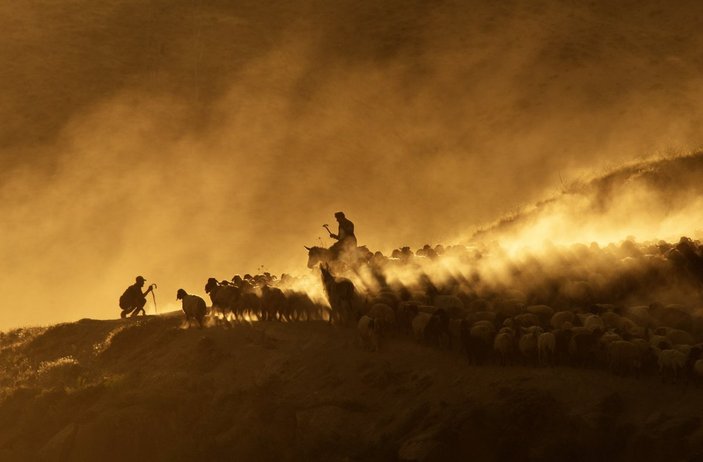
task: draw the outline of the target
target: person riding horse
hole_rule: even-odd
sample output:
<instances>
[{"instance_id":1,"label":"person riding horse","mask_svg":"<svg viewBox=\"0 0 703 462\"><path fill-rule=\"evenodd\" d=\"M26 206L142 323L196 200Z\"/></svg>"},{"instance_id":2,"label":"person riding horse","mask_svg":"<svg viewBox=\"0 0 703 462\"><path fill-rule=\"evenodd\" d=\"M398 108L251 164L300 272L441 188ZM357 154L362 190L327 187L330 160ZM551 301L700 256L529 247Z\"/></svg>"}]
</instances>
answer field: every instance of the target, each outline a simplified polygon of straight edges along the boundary
<instances>
[{"instance_id":1,"label":"person riding horse","mask_svg":"<svg viewBox=\"0 0 703 462\"><path fill-rule=\"evenodd\" d=\"M325 224L325 226L331 238L338 240L329 249L333 254L335 259L339 258L341 254L356 250L357 242L354 232L354 225L350 220L346 218L344 213L340 211L335 213L335 217L337 220L339 225L337 234L333 234Z\"/></svg>"}]
</instances>

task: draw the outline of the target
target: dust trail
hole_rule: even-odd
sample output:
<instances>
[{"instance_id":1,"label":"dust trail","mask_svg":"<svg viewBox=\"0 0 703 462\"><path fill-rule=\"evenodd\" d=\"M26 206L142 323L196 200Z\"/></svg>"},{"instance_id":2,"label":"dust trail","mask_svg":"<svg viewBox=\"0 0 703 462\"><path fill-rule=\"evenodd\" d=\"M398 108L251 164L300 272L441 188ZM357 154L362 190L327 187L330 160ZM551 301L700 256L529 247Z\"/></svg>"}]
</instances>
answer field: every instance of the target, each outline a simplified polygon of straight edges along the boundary
<instances>
[{"instance_id":1,"label":"dust trail","mask_svg":"<svg viewBox=\"0 0 703 462\"><path fill-rule=\"evenodd\" d=\"M699 2L680 3L662 12L657 2L639 2L636 11L622 3L564 4L547 0L530 3L447 2L429 7L425 2L371 1L299 2L141 1L70 2L64 5L32 0L0 6L0 24L8 37L0 46L3 60L0 141L0 212L4 219L0 247L0 291L5 298L0 327L49 323L83 317L115 317L117 297L138 273L158 283L164 303L179 286L200 295L207 276L227 277L263 269L278 274L304 267L303 244L314 244L334 211L343 210L356 223L361 243L388 253L395 246L443 242L552 193L560 182L644 156L703 145L700 130L703 114L691 101L701 100ZM686 213L653 232L676 230Z\"/></svg>"}]
</instances>

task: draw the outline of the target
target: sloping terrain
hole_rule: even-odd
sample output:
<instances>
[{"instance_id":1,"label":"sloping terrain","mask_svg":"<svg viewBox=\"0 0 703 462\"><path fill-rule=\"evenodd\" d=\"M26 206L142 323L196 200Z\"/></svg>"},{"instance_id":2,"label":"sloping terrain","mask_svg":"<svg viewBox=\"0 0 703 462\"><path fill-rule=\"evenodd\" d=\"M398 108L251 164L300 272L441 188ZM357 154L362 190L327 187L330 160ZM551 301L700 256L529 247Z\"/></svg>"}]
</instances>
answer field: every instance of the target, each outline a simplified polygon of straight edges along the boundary
<instances>
[{"instance_id":1,"label":"sloping terrain","mask_svg":"<svg viewBox=\"0 0 703 462\"><path fill-rule=\"evenodd\" d=\"M703 390L658 382L656 378L622 378L590 369L469 366L460 355L419 345L404 339L391 339L375 354L357 347L355 331L318 322L246 324L230 328L182 329L180 314L112 321L85 320L38 329L17 330L1 334L2 396L0 406L0 460L8 460L462 460L684 460L703 455L703 429L699 410L703 407Z\"/></svg>"},{"instance_id":2,"label":"sloping terrain","mask_svg":"<svg viewBox=\"0 0 703 462\"><path fill-rule=\"evenodd\" d=\"M560 193L524 209L474 234L472 239L477 241L501 238L517 242L539 244L541 239L562 243L583 243L598 242L602 244L621 241L631 235L640 240L675 240L684 235L696 237L703 235L703 224L699 210L702 205L703 189L703 152L692 154L630 164L586 180L580 180L564 186Z\"/></svg>"}]
</instances>

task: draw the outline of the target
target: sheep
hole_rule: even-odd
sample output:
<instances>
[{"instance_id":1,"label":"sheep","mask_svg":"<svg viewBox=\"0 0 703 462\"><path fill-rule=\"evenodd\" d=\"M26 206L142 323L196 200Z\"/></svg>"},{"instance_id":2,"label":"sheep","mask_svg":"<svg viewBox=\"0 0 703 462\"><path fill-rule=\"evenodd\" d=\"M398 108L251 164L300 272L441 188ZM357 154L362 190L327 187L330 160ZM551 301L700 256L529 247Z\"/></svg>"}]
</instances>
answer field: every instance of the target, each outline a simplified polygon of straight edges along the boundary
<instances>
[{"instance_id":1,"label":"sheep","mask_svg":"<svg viewBox=\"0 0 703 462\"><path fill-rule=\"evenodd\" d=\"M644 372L654 371L656 367L657 361L657 357L649 342L642 338L635 338L630 340L631 342L637 346L640 351L641 359L641 370Z\"/></svg>"},{"instance_id":2,"label":"sheep","mask_svg":"<svg viewBox=\"0 0 703 462\"><path fill-rule=\"evenodd\" d=\"M600 315L605 327L611 329L622 329L623 322L624 318L616 313L611 311L606 311Z\"/></svg>"},{"instance_id":3,"label":"sheep","mask_svg":"<svg viewBox=\"0 0 703 462\"><path fill-rule=\"evenodd\" d=\"M285 293L288 301L289 315L295 320L302 320L300 319L310 320L319 316L320 314L317 306L305 292L289 291Z\"/></svg>"},{"instance_id":4,"label":"sheep","mask_svg":"<svg viewBox=\"0 0 703 462\"><path fill-rule=\"evenodd\" d=\"M582 320L583 326L591 332L593 332L596 330L605 331L605 326L603 320L597 315L590 315Z\"/></svg>"},{"instance_id":5,"label":"sheep","mask_svg":"<svg viewBox=\"0 0 703 462\"><path fill-rule=\"evenodd\" d=\"M467 315L466 319L471 323L478 321L488 321L494 324L498 315L494 312L490 311L478 311Z\"/></svg>"},{"instance_id":6,"label":"sheep","mask_svg":"<svg viewBox=\"0 0 703 462\"><path fill-rule=\"evenodd\" d=\"M554 310L550 306L546 305L530 305L525 308L525 312L528 313L537 315L540 319L545 324L550 320L554 313Z\"/></svg>"},{"instance_id":7,"label":"sheep","mask_svg":"<svg viewBox=\"0 0 703 462\"><path fill-rule=\"evenodd\" d=\"M432 315L437 309L438 308L432 305L426 305L422 304L418 306L418 310L419 312L423 312Z\"/></svg>"},{"instance_id":8,"label":"sheep","mask_svg":"<svg viewBox=\"0 0 703 462\"><path fill-rule=\"evenodd\" d=\"M247 314L250 316L255 316L259 319L263 319L263 314L262 301L259 295L253 287L251 287L241 292L237 301L236 301L234 310L243 320Z\"/></svg>"},{"instance_id":9,"label":"sheep","mask_svg":"<svg viewBox=\"0 0 703 462\"><path fill-rule=\"evenodd\" d=\"M598 340L598 360L603 363L607 364L607 356L610 345L613 341L624 340L621 336L616 333L612 331L606 331Z\"/></svg>"},{"instance_id":10,"label":"sheep","mask_svg":"<svg viewBox=\"0 0 703 462\"><path fill-rule=\"evenodd\" d=\"M600 330L589 331L587 328L572 328L572 336L569 343L569 353L573 362L576 364L584 366L587 365L593 365L597 352L598 339L600 338Z\"/></svg>"},{"instance_id":11,"label":"sheep","mask_svg":"<svg viewBox=\"0 0 703 462\"><path fill-rule=\"evenodd\" d=\"M628 318L621 317L619 324L618 331L624 335L631 336L644 337L646 332L649 328L646 326L641 326L636 323Z\"/></svg>"},{"instance_id":12,"label":"sheep","mask_svg":"<svg viewBox=\"0 0 703 462\"><path fill-rule=\"evenodd\" d=\"M667 338L667 336L654 334L649 336L649 343L651 347L656 348L662 350L671 348L672 344Z\"/></svg>"},{"instance_id":13,"label":"sheep","mask_svg":"<svg viewBox=\"0 0 703 462\"><path fill-rule=\"evenodd\" d=\"M378 304L382 304L390 306L394 311L397 307L399 302L398 298L395 293L389 289L382 289L371 301L371 305Z\"/></svg>"},{"instance_id":14,"label":"sheep","mask_svg":"<svg viewBox=\"0 0 703 462\"><path fill-rule=\"evenodd\" d=\"M431 314L420 312L413 318L412 323L412 329L415 340L419 342L424 342L425 336L425 329L427 325L431 318Z\"/></svg>"},{"instance_id":15,"label":"sheep","mask_svg":"<svg viewBox=\"0 0 703 462\"><path fill-rule=\"evenodd\" d=\"M686 358L686 362L684 368L684 372L686 380L686 386L690 381L699 382L699 377L695 367L697 362L701 359L701 355L703 352L703 344L697 344L697 345L690 347Z\"/></svg>"},{"instance_id":16,"label":"sheep","mask_svg":"<svg viewBox=\"0 0 703 462\"><path fill-rule=\"evenodd\" d=\"M668 329L665 335L667 339L671 344L676 345L691 345L695 344L695 340L691 334L683 330L677 329Z\"/></svg>"},{"instance_id":17,"label":"sheep","mask_svg":"<svg viewBox=\"0 0 703 462\"><path fill-rule=\"evenodd\" d=\"M625 308L623 313L624 317L634 322L639 325L644 327L653 325L653 319L649 312L650 310L648 306L632 306Z\"/></svg>"},{"instance_id":18,"label":"sheep","mask_svg":"<svg viewBox=\"0 0 703 462\"><path fill-rule=\"evenodd\" d=\"M471 326L468 320L464 318L461 325L461 337L467 357L470 363L481 364L488 359L493 343L493 337L495 330L492 325L482 324Z\"/></svg>"},{"instance_id":19,"label":"sheep","mask_svg":"<svg viewBox=\"0 0 703 462\"><path fill-rule=\"evenodd\" d=\"M357 328L359 336L359 342L362 347L370 349L376 352L379 348L379 342L380 332L379 332L377 320L366 315L363 315L357 323Z\"/></svg>"},{"instance_id":20,"label":"sheep","mask_svg":"<svg viewBox=\"0 0 703 462\"><path fill-rule=\"evenodd\" d=\"M514 337L515 335L512 329L508 327L504 327L499 332L494 339L493 347L500 365L506 365L513 361L512 360L514 355Z\"/></svg>"},{"instance_id":21,"label":"sheep","mask_svg":"<svg viewBox=\"0 0 703 462\"><path fill-rule=\"evenodd\" d=\"M530 313L524 313L515 316L512 318L517 326L524 327L540 326L540 320L538 316L534 314Z\"/></svg>"},{"instance_id":22,"label":"sheep","mask_svg":"<svg viewBox=\"0 0 703 462\"><path fill-rule=\"evenodd\" d=\"M463 347L461 340L461 326L463 319L450 319L449 329L451 341L452 348L457 351L461 351Z\"/></svg>"},{"instance_id":23,"label":"sheep","mask_svg":"<svg viewBox=\"0 0 703 462\"><path fill-rule=\"evenodd\" d=\"M550 324L553 329L561 329L566 322L573 324L575 320L575 316L574 312L570 311L559 311L552 316L550 320Z\"/></svg>"},{"instance_id":24,"label":"sheep","mask_svg":"<svg viewBox=\"0 0 703 462\"><path fill-rule=\"evenodd\" d=\"M399 330L408 333L412 331L412 319L418 314L420 303L415 301L403 301L398 304L398 308L396 314L396 322Z\"/></svg>"},{"instance_id":25,"label":"sheep","mask_svg":"<svg viewBox=\"0 0 703 462\"><path fill-rule=\"evenodd\" d=\"M693 326L693 318L687 311L686 307L682 305L667 305L666 307L660 310L655 310L657 319L661 325L670 326L682 330L691 331Z\"/></svg>"},{"instance_id":26,"label":"sheep","mask_svg":"<svg viewBox=\"0 0 703 462\"><path fill-rule=\"evenodd\" d=\"M622 340L624 339L618 334L612 331L607 331L599 338L598 343L600 348L607 351L609 344L615 341Z\"/></svg>"},{"instance_id":27,"label":"sheep","mask_svg":"<svg viewBox=\"0 0 703 462\"><path fill-rule=\"evenodd\" d=\"M495 328L494 324L489 321L485 320L480 320L472 323L472 327L479 326L485 326L486 328L494 333L495 332Z\"/></svg>"},{"instance_id":28,"label":"sheep","mask_svg":"<svg viewBox=\"0 0 703 462\"><path fill-rule=\"evenodd\" d=\"M438 308L431 316L424 330L425 341L429 344L441 347L450 347L451 336L449 330L449 325L450 319L448 313L443 309Z\"/></svg>"},{"instance_id":29,"label":"sheep","mask_svg":"<svg viewBox=\"0 0 703 462\"><path fill-rule=\"evenodd\" d=\"M492 305L487 299L477 298L470 303L468 307L470 312L474 313L481 312L492 312Z\"/></svg>"},{"instance_id":30,"label":"sheep","mask_svg":"<svg viewBox=\"0 0 703 462\"><path fill-rule=\"evenodd\" d=\"M520 300L514 299L505 299L497 302L494 307L494 311L501 317L513 317L519 314L523 311L524 305Z\"/></svg>"},{"instance_id":31,"label":"sheep","mask_svg":"<svg viewBox=\"0 0 703 462\"><path fill-rule=\"evenodd\" d=\"M699 383L703 383L703 359L699 359L694 362L692 369L693 376L694 380L698 382Z\"/></svg>"},{"instance_id":32,"label":"sheep","mask_svg":"<svg viewBox=\"0 0 703 462\"><path fill-rule=\"evenodd\" d=\"M381 303L375 303L366 315L376 320L377 329L381 335L386 335L392 331L395 327L395 314L392 308L388 305Z\"/></svg>"},{"instance_id":33,"label":"sheep","mask_svg":"<svg viewBox=\"0 0 703 462\"><path fill-rule=\"evenodd\" d=\"M555 337L555 363L559 363L564 364L569 356L569 347L571 338L573 335L571 324L567 321L562 329L556 329L552 331Z\"/></svg>"},{"instance_id":34,"label":"sheep","mask_svg":"<svg viewBox=\"0 0 703 462\"><path fill-rule=\"evenodd\" d=\"M432 305L438 308L444 309L453 317L461 317L464 311L464 305L462 301L457 296L453 295L435 295L432 300Z\"/></svg>"},{"instance_id":35,"label":"sheep","mask_svg":"<svg viewBox=\"0 0 703 462\"><path fill-rule=\"evenodd\" d=\"M615 340L608 345L607 356L609 370L618 375L624 375L631 374L638 376L642 368L642 353L640 348L633 342L622 340Z\"/></svg>"},{"instance_id":36,"label":"sheep","mask_svg":"<svg viewBox=\"0 0 703 462\"><path fill-rule=\"evenodd\" d=\"M538 360L541 365L554 365L556 349L556 338L553 332L544 332L539 335L538 340Z\"/></svg>"},{"instance_id":37,"label":"sheep","mask_svg":"<svg viewBox=\"0 0 703 462\"><path fill-rule=\"evenodd\" d=\"M219 308L222 318L227 325L230 325L227 316L228 312L233 312L233 306L239 297L239 288L229 285L223 285L214 278L209 278L205 286L205 292L209 294L212 304L213 311Z\"/></svg>"},{"instance_id":38,"label":"sheep","mask_svg":"<svg viewBox=\"0 0 703 462\"><path fill-rule=\"evenodd\" d=\"M182 300L182 308L185 314L185 319L190 327L191 320L196 320L198 323L201 330L204 326L203 321L207 311L206 302L200 297L196 295L190 295L182 288L177 290L177 300Z\"/></svg>"},{"instance_id":39,"label":"sheep","mask_svg":"<svg viewBox=\"0 0 703 462\"><path fill-rule=\"evenodd\" d=\"M676 381L680 376L686 365L687 355L679 350L673 349L658 350L658 362L659 371L662 377L662 381L666 382L669 377L672 382Z\"/></svg>"},{"instance_id":40,"label":"sheep","mask_svg":"<svg viewBox=\"0 0 703 462\"><path fill-rule=\"evenodd\" d=\"M288 300L282 291L278 288L264 284L261 288L261 297L262 319L271 321L276 319L281 320L285 319L290 322L291 316L288 310Z\"/></svg>"},{"instance_id":41,"label":"sheep","mask_svg":"<svg viewBox=\"0 0 703 462\"><path fill-rule=\"evenodd\" d=\"M532 364L536 364L538 356L538 339L540 334L542 333L541 328L534 326L526 329L522 328L522 334L518 342L518 348L524 360Z\"/></svg>"}]
</instances>

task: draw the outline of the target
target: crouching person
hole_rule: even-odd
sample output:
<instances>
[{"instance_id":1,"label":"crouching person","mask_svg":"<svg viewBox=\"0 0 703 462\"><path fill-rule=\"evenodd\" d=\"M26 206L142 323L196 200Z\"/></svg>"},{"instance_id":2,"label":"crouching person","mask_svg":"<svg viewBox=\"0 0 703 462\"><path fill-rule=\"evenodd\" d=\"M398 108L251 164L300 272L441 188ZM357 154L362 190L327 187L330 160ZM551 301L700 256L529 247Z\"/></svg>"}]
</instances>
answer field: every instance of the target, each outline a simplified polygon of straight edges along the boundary
<instances>
[{"instance_id":1,"label":"crouching person","mask_svg":"<svg viewBox=\"0 0 703 462\"><path fill-rule=\"evenodd\" d=\"M119 305L121 309L121 318L125 318L129 315L134 316L138 315L140 312L145 315L144 307L146 303L146 296L153 290L154 286L150 285L146 291L142 293L142 289L146 280L141 276L137 276L135 284L128 287L119 299Z\"/></svg>"},{"instance_id":2,"label":"crouching person","mask_svg":"<svg viewBox=\"0 0 703 462\"><path fill-rule=\"evenodd\" d=\"M203 321L206 314L206 303L202 298L196 295L190 295L182 288L177 290L177 299L182 301L182 308L185 314L189 326L192 319L195 319L198 323L200 328L204 327Z\"/></svg>"}]
</instances>

